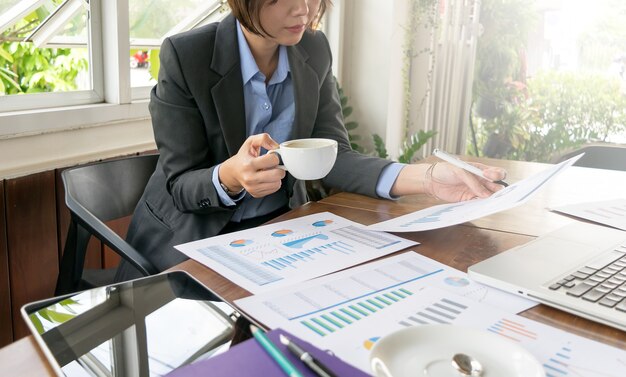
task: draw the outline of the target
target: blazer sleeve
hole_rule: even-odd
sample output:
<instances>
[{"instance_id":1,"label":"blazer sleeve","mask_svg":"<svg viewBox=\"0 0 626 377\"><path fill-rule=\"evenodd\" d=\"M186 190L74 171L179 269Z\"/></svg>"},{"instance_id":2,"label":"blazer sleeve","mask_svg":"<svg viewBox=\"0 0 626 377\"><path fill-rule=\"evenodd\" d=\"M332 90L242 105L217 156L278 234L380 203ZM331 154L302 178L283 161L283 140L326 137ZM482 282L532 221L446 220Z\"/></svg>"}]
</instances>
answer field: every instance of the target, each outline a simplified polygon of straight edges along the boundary
<instances>
[{"instance_id":1,"label":"blazer sleeve","mask_svg":"<svg viewBox=\"0 0 626 377\"><path fill-rule=\"evenodd\" d=\"M313 137L330 138L338 141L338 153L336 162L332 170L323 180L325 184L342 190L361 194L377 198L376 187L383 168L393 162L381 158L364 155L352 150L345 127L336 81L332 71L332 57L329 44L324 35L318 32L319 38L323 41L322 45L328 57L327 66L322 76L319 91L319 102L316 121L314 126Z\"/></svg>"},{"instance_id":2,"label":"blazer sleeve","mask_svg":"<svg viewBox=\"0 0 626 377\"><path fill-rule=\"evenodd\" d=\"M181 58L169 37L163 42L160 53L160 67L158 83L151 92L150 110L155 140L160 153L163 169L166 179L166 187L177 209L182 212L210 213L223 206L211 181L211 176L217 162L206 130L212 125L206 125L200 110L181 67Z\"/></svg>"}]
</instances>

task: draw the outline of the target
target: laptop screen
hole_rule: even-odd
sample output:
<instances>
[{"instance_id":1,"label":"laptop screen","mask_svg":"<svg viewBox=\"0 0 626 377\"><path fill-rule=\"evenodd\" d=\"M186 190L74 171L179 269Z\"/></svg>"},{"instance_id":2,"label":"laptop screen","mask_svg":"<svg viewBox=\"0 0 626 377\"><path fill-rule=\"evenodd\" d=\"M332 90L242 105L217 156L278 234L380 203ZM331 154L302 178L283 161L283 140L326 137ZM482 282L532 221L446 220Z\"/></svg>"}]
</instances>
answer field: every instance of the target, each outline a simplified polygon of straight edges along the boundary
<instances>
[{"instance_id":1,"label":"laptop screen","mask_svg":"<svg viewBox=\"0 0 626 377\"><path fill-rule=\"evenodd\" d=\"M234 333L234 320L238 315L235 310L185 272L176 271L41 301L25 305L22 309L22 315L57 373L68 376L100 375L105 376L151 376L164 375L176 368L200 358L207 358L227 350Z\"/></svg>"}]
</instances>

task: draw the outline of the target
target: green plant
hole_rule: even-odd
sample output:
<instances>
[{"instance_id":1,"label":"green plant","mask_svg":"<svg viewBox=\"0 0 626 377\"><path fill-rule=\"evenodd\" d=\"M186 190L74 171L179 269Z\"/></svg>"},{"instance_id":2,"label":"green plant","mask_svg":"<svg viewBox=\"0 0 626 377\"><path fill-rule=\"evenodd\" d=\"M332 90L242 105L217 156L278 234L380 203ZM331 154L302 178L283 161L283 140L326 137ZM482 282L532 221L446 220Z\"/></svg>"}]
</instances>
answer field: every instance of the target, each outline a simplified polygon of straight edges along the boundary
<instances>
[{"instance_id":1,"label":"green plant","mask_svg":"<svg viewBox=\"0 0 626 377\"><path fill-rule=\"evenodd\" d=\"M353 109L348 103L348 98L345 94L343 90L336 80L336 85L338 92L340 100L344 122L352 149L361 153L365 153L365 149L358 142L361 138L361 136L352 132L358 128L359 124L355 121L345 121L352 113Z\"/></svg>"},{"instance_id":2,"label":"green plant","mask_svg":"<svg viewBox=\"0 0 626 377\"><path fill-rule=\"evenodd\" d=\"M501 158L532 161L549 162L557 155L565 151L576 148L587 142L606 141L612 136L623 135L626 131L626 97L621 94L619 83L605 77L589 74L562 73L552 71L541 73L529 80L527 89L510 88L509 98L499 116L478 123L477 140L486 155Z\"/></svg>"},{"instance_id":3,"label":"green plant","mask_svg":"<svg viewBox=\"0 0 626 377\"><path fill-rule=\"evenodd\" d=\"M383 140L378 134L374 134L372 135L373 139L375 148L376 155L382 158L387 158L388 154Z\"/></svg>"},{"instance_id":4,"label":"green plant","mask_svg":"<svg viewBox=\"0 0 626 377\"><path fill-rule=\"evenodd\" d=\"M86 70L88 65L85 51L74 49L36 48L32 44L20 42L4 42L0 46L0 72L0 94L36 93L41 92L66 91L76 89L75 79L79 73Z\"/></svg>"},{"instance_id":5,"label":"green plant","mask_svg":"<svg viewBox=\"0 0 626 377\"><path fill-rule=\"evenodd\" d=\"M421 130L412 135L408 135L402 146L398 160L400 163L410 163L414 161L414 157L417 151L431 138L437 133L434 131L425 131ZM358 143L362 136L351 133L360 125L355 121L348 121L345 124L352 149L364 154L368 153L365 148ZM377 134L372 135L374 146L373 154L381 158L388 158L388 154L383 139ZM348 102L348 98L339 84L337 82L337 88L339 95L344 119L348 118L352 113L353 109Z\"/></svg>"},{"instance_id":6,"label":"green plant","mask_svg":"<svg viewBox=\"0 0 626 377\"><path fill-rule=\"evenodd\" d=\"M419 130L418 132L410 136L403 142L397 162L410 164L416 161L415 155L430 139L436 135L436 131L427 131ZM380 136L376 134L373 135L376 155L382 158L387 158L388 154L384 142Z\"/></svg>"},{"instance_id":7,"label":"green plant","mask_svg":"<svg viewBox=\"0 0 626 377\"><path fill-rule=\"evenodd\" d=\"M87 49L53 48L38 48L27 42L21 42L49 13L41 7L27 15L19 22L0 35L0 95L76 90L76 79L79 73L88 70ZM76 33L84 26L85 22L77 19L65 25L65 31ZM59 5L62 0L52 0L53 5Z\"/></svg>"}]
</instances>

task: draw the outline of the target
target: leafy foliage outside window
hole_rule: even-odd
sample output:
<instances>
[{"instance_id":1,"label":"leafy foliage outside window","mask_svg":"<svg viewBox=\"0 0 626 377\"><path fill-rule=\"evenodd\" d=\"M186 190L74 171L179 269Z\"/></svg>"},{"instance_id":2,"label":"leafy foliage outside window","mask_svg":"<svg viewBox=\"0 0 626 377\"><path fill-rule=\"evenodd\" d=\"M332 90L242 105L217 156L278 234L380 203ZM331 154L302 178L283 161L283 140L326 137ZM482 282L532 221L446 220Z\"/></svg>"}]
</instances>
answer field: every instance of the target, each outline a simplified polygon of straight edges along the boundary
<instances>
[{"instance_id":1,"label":"leafy foliage outside window","mask_svg":"<svg viewBox=\"0 0 626 377\"><path fill-rule=\"evenodd\" d=\"M623 13L626 9L624 2L613 0L603 0L597 5L599 17L578 40L578 57L581 71L565 72L554 70L538 73L528 79L525 67L525 51L527 37L537 15L533 9L534 0L483 0L480 18L485 30L478 43L474 88L474 102L471 124L476 125L473 145L468 145L468 152L497 158L549 162L564 153L590 142L610 141L612 137L623 135L626 130L626 98L620 90L620 81L606 75L608 63L626 42L626 30L623 26Z\"/></svg>"},{"instance_id":2,"label":"leafy foliage outside window","mask_svg":"<svg viewBox=\"0 0 626 377\"><path fill-rule=\"evenodd\" d=\"M32 44L23 42L5 42L0 45L0 95L5 94L36 93L42 92L69 91L77 89L76 80L79 73L88 70L88 61L84 50L61 48L36 48Z\"/></svg>"},{"instance_id":3,"label":"leafy foliage outside window","mask_svg":"<svg viewBox=\"0 0 626 377\"><path fill-rule=\"evenodd\" d=\"M477 131L479 144L484 145L485 154L493 157L518 160L549 162L558 154L578 147L588 142L607 141L611 135L626 134L626 97L621 94L618 82L599 75L550 72L539 74L528 80L528 88L510 88L510 98L516 99L506 102L500 115L481 123Z\"/></svg>"},{"instance_id":4,"label":"leafy foliage outside window","mask_svg":"<svg viewBox=\"0 0 626 377\"><path fill-rule=\"evenodd\" d=\"M28 42L20 42L27 36L48 16L49 12L44 8L38 8L0 35L0 95L63 91L77 90L76 78L79 74L88 70L87 50L74 48L38 48ZM72 34L80 33L85 24L84 18L87 12L66 25L64 32ZM63 1L54 0L53 4L58 5Z\"/></svg>"}]
</instances>

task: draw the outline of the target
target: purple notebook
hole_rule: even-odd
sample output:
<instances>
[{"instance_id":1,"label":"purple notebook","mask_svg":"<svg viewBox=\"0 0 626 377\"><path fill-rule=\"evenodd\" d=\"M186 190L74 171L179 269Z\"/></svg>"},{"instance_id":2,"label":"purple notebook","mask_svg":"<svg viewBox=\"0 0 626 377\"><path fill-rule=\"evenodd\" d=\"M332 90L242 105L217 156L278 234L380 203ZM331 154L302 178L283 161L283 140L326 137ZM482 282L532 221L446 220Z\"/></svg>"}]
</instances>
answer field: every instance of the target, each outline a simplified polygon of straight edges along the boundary
<instances>
[{"instance_id":1,"label":"purple notebook","mask_svg":"<svg viewBox=\"0 0 626 377\"><path fill-rule=\"evenodd\" d=\"M286 375L280 367L267 353L254 338L252 338L234 346L224 353L177 369L166 375L170 377L215 376L241 377L250 376L282 376ZM311 377L318 377L306 365L289 352L286 347L279 340L279 335L284 334L324 364L338 376L344 376L357 377L370 375L350 365L338 358L280 329L276 329L266 333L271 340L304 376Z\"/></svg>"}]
</instances>

